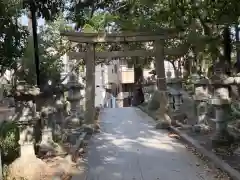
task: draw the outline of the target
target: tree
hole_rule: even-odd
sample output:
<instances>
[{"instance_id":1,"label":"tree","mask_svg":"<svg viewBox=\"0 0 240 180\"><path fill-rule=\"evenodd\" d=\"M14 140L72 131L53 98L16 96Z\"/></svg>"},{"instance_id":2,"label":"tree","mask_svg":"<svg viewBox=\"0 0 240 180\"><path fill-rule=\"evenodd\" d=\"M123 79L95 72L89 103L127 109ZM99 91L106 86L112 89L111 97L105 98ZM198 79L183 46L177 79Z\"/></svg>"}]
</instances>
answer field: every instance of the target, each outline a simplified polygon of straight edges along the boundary
<instances>
[{"instance_id":1,"label":"tree","mask_svg":"<svg viewBox=\"0 0 240 180\"><path fill-rule=\"evenodd\" d=\"M32 33L34 48L35 65L36 69L36 73L37 85L40 86L40 72L39 51L37 34L37 24L36 15L39 17L41 17L48 21L54 20L56 16L57 15L64 10L64 0L53 1L43 0L38 1L28 0L23 0L23 7L24 9L29 11L28 14L29 19L31 19Z\"/></svg>"},{"instance_id":2,"label":"tree","mask_svg":"<svg viewBox=\"0 0 240 180\"><path fill-rule=\"evenodd\" d=\"M0 40L1 38L0 45L0 72L2 76L8 68L9 69L16 68L18 60L23 54L27 38L27 30L18 23L17 19L20 17L21 13L21 1L7 0L0 0Z\"/></svg>"},{"instance_id":3,"label":"tree","mask_svg":"<svg viewBox=\"0 0 240 180\"><path fill-rule=\"evenodd\" d=\"M231 26L237 22L240 15L240 5L236 0L232 0L227 3L224 1L203 1L195 0L179 1L171 0L173 1L163 0L165 1L155 0L148 1L144 0L139 0L135 1L121 1L121 4L117 11L112 10L120 16L118 23L120 28L128 30L133 28L136 29L157 31L161 27L176 28L183 31L179 34L183 37L177 40L181 42L187 39L187 43L191 45L188 53L183 64L192 64L191 67L197 64L201 66L204 64L211 64L218 59L222 59L229 62L229 58L231 53L231 44L229 36L229 30ZM171 43L167 42L167 46L171 46ZM202 62L209 58L209 62ZM206 71L209 67L204 67ZM221 50L225 48L225 52ZM191 69L187 70L191 72Z\"/></svg>"},{"instance_id":4,"label":"tree","mask_svg":"<svg viewBox=\"0 0 240 180\"><path fill-rule=\"evenodd\" d=\"M71 29L72 28L67 26L63 16L61 15L58 19L52 22L47 22L44 26L40 28L40 31L38 35L39 43L39 51L40 65L41 73L40 71L41 79L41 87L43 86L50 80L55 84L59 84L61 80L60 78L60 74L62 70L62 62L61 57L72 48L70 42L60 35L61 30ZM36 74L33 70L35 65L33 60L32 62L33 42L30 36L28 42L24 56L22 60L24 71L20 72L21 78L25 79L29 84L35 84Z\"/></svg>"},{"instance_id":5,"label":"tree","mask_svg":"<svg viewBox=\"0 0 240 180\"><path fill-rule=\"evenodd\" d=\"M88 0L80 1L70 0L68 8L68 20L69 18L72 22L76 23L76 25L75 27L77 30L82 28L85 24L88 24L90 19L93 17L95 12L98 11L104 10L105 12L109 12L108 10L117 2L114 0Z\"/></svg>"}]
</instances>

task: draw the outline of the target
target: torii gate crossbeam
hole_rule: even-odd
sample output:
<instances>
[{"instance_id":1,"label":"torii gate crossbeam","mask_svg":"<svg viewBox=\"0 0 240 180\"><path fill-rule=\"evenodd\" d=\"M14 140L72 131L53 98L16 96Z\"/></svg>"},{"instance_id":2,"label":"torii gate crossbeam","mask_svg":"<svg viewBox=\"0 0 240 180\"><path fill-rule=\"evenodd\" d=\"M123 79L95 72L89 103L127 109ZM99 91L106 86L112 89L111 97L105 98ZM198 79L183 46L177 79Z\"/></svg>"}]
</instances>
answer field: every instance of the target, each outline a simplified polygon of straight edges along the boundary
<instances>
[{"instance_id":1,"label":"torii gate crossbeam","mask_svg":"<svg viewBox=\"0 0 240 180\"><path fill-rule=\"evenodd\" d=\"M164 40L170 38L176 37L176 30L163 30L159 33L143 32L130 33L128 32L107 34L105 33L92 33L70 32L62 32L61 35L66 36L69 40L73 42L84 43L88 44L88 52L69 52L70 57L75 59L81 58L85 58L86 66L86 94L85 92L86 98L86 113L85 118L89 124L92 124L94 120L95 98L95 58L111 58L116 57L139 56L144 56L142 57L150 56L154 56L156 61L156 66L157 82L158 90L162 91L166 91L166 85L164 63ZM95 52L95 44L98 43L121 42L145 42L154 41L154 51L139 50L129 51L128 50L124 51L102 52Z\"/></svg>"}]
</instances>

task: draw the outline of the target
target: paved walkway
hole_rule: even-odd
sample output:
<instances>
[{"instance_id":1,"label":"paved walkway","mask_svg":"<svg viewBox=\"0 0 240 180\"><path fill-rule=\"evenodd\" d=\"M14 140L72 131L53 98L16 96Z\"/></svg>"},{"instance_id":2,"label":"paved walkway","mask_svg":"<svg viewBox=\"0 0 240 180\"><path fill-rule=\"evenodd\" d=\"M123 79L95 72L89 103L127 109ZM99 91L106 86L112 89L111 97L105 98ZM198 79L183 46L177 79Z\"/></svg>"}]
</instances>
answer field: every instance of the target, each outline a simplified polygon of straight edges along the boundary
<instances>
[{"instance_id":1,"label":"paved walkway","mask_svg":"<svg viewBox=\"0 0 240 180\"><path fill-rule=\"evenodd\" d=\"M215 180L214 176L210 171L206 171L204 164L181 144L171 138L169 138L167 132L154 129L154 121L143 112L136 108L131 107L129 108L117 108L105 109L101 114L101 119L102 133L96 135L89 143L88 162L89 169L87 177L87 180Z\"/></svg>"}]
</instances>

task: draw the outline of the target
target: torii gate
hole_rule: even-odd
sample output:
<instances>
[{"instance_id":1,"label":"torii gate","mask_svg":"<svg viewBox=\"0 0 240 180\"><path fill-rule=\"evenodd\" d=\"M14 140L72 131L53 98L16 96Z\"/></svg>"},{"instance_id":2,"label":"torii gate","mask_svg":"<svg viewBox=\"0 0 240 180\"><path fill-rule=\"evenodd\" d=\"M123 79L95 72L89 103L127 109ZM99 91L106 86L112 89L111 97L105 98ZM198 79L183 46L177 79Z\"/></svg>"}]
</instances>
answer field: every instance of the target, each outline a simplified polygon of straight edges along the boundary
<instances>
[{"instance_id":1,"label":"torii gate","mask_svg":"<svg viewBox=\"0 0 240 180\"><path fill-rule=\"evenodd\" d=\"M164 63L164 54L169 54L168 49L164 49L164 40L175 37L176 35L176 30L167 29L165 30L161 30L161 32L152 33L150 32L128 32L105 34L107 33L93 33L71 32L62 32L61 35L67 37L69 41L80 43L87 43L88 47L87 52L69 52L68 54L70 59L85 59L86 65L86 90L85 94L86 102L86 111L85 118L89 124L93 124L94 119L95 93L95 59L98 58L130 57L139 56L146 57L151 56L155 57L156 61L157 86L159 91L166 91L166 85ZM95 52L95 44L100 43L120 42L124 43L131 42L148 42L153 40L154 44L154 48L152 51L148 50L133 50L131 51L127 50L122 51L100 52Z\"/></svg>"}]
</instances>

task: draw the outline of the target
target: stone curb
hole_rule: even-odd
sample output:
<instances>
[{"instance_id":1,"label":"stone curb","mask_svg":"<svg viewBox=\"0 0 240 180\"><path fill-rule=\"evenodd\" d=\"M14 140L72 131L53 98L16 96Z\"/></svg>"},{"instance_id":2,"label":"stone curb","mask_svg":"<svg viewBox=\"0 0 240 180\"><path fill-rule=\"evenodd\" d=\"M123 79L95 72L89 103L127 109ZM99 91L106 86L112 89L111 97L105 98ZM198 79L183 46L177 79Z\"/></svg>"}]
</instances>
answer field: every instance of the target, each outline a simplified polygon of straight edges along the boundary
<instances>
[{"instance_id":1,"label":"stone curb","mask_svg":"<svg viewBox=\"0 0 240 180\"><path fill-rule=\"evenodd\" d=\"M215 166L228 174L232 180L240 180L240 173L229 165L229 164L225 162L213 153L207 150L202 146L195 140L189 136L185 133L180 131L178 128L171 126L170 127L170 128L172 131L180 136L180 138L190 145L194 147L200 153L206 158L212 162L213 162ZM138 108L149 116L154 119L148 112L146 112L144 108L140 106L138 106Z\"/></svg>"},{"instance_id":2,"label":"stone curb","mask_svg":"<svg viewBox=\"0 0 240 180\"><path fill-rule=\"evenodd\" d=\"M82 133L78 138L75 145L73 146L72 153L73 159L74 161L77 156L78 151L83 145L84 140L86 139L87 133L86 132L82 132Z\"/></svg>"},{"instance_id":3,"label":"stone curb","mask_svg":"<svg viewBox=\"0 0 240 180\"><path fill-rule=\"evenodd\" d=\"M183 140L192 146L196 148L196 150L208 159L215 164L215 166L219 168L223 171L227 173L233 180L240 180L240 173L229 165L229 164L225 162L218 157L213 153L207 150L202 146L195 140L189 136L185 133L182 132L178 129L172 126L170 128L174 133L178 134L181 138Z\"/></svg>"}]
</instances>

